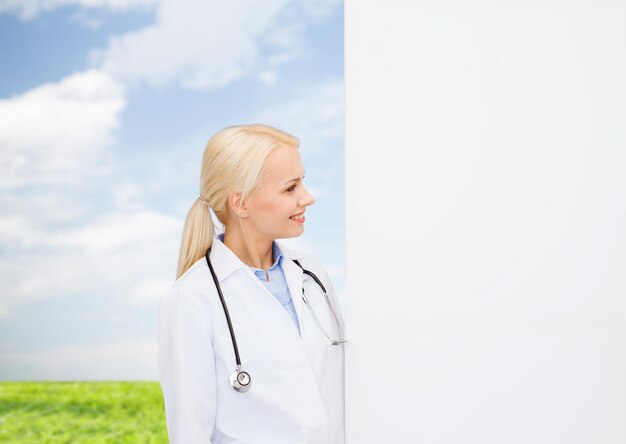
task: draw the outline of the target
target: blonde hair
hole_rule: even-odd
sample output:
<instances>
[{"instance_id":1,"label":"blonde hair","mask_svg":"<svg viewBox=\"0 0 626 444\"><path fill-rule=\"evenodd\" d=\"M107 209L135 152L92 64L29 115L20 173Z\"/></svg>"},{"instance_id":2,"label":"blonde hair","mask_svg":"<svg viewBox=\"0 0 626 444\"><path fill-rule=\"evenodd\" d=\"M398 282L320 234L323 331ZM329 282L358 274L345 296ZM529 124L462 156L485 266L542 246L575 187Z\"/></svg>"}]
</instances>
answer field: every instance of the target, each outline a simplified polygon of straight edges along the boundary
<instances>
[{"instance_id":1,"label":"blonde hair","mask_svg":"<svg viewBox=\"0 0 626 444\"><path fill-rule=\"evenodd\" d=\"M177 270L177 279L185 273L196 261L204 256L208 248L212 245L215 234L215 228L209 210L211 208L220 222L225 226L228 218L228 196L234 192L242 192L240 203L255 192L260 184L264 163L269 154L282 144L296 148L299 148L299 139L288 133L267 125L259 124L228 126L212 136L207 143L203 153L200 177L200 196L192 205L187 215L183 230ZM238 221L241 225L241 216Z\"/></svg>"}]
</instances>

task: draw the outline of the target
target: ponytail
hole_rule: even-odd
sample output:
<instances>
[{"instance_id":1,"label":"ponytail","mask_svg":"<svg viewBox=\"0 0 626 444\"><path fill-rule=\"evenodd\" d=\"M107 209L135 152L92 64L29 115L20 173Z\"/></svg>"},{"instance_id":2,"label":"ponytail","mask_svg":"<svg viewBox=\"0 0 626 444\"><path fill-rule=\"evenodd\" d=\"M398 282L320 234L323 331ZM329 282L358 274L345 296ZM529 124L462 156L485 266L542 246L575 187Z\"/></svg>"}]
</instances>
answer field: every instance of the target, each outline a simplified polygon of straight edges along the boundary
<instances>
[{"instance_id":1,"label":"ponytail","mask_svg":"<svg viewBox=\"0 0 626 444\"><path fill-rule=\"evenodd\" d=\"M194 203L188 213L185 222L183 230L177 272L176 279L180 278L197 260L205 256L207 249L212 246L213 240L215 233L215 227L211 217L208 205L199 197Z\"/></svg>"}]
</instances>

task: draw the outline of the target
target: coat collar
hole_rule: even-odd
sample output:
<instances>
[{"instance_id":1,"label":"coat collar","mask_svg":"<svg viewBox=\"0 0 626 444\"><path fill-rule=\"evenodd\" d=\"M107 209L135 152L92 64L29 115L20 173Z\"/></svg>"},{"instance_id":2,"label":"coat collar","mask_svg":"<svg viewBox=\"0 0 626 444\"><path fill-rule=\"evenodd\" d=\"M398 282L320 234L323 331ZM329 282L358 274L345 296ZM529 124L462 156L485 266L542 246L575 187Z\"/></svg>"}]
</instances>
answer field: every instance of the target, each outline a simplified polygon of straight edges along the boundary
<instances>
[{"instance_id":1,"label":"coat collar","mask_svg":"<svg viewBox=\"0 0 626 444\"><path fill-rule=\"evenodd\" d=\"M249 268L249 265L243 262L229 247L225 245L216 234L211 248L210 257L212 265L220 282L221 282L234 272L242 268ZM284 272L287 273L286 269L291 269L291 265L299 269L297 265L293 263L293 259L300 260L305 256L299 251L290 249L279 242L275 241L280 249L284 257L283 268ZM290 265L285 265L287 263Z\"/></svg>"}]
</instances>

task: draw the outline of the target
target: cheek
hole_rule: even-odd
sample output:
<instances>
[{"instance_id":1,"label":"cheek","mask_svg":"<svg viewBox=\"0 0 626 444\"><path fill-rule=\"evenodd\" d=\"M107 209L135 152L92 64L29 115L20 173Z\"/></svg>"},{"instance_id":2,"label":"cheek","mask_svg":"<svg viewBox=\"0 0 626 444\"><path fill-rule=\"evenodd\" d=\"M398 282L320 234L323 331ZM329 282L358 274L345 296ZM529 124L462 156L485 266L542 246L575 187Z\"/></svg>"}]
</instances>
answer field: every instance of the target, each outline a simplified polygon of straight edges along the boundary
<instances>
[{"instance_id":1,"label":"cheek","mask_svg":"<svg viewBox=\"0 0 626 444\"><path fill-rule=\"evenodd\" d=\"M293 203L289 199L283 198L277 198L275 199L268 199L257 202L254 209L254 213L259 219L268 220L277 220L288 219L295 211Z\"/></svg>"}]
</instances>

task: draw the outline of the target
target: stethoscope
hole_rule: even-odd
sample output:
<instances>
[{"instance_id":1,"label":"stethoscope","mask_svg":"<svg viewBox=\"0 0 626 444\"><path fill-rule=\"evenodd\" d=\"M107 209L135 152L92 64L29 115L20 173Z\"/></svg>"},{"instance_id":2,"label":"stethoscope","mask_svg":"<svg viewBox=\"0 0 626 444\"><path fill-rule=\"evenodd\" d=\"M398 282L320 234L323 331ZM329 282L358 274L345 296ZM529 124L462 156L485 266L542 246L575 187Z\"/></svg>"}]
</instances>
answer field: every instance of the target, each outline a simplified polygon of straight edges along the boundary
<instances>
[{"instance_id":1,"label":"stethoscope","mask_svg":"<svg viewBox=\"0 0 626 444\"><path fill-rule=\"evenodd\" d=\"M226 318L234 350L237 368L229 377L230 384L236 392L247 392L251 385L252 380L250 374L241 368L241 362L238 347L228 309L217 278L209 258L211 247L209 247L205 255L207 263L212 275ZM340 337L340 340L334 340L325 332L306 297L303 285L302 292L302 297L314 320L324 335L330 340L332 345L336 345L348 342L343 337L339 321L325 288L316 275L312 272L303 268L301 264L295 259L292 260L302 269L304 273L312 277L323 290L327 304L330 308L337 324Z\"/></svg>"}]
</instances>

